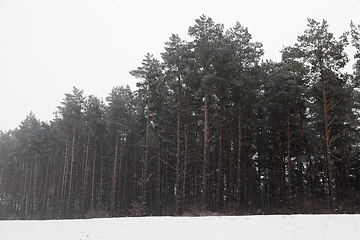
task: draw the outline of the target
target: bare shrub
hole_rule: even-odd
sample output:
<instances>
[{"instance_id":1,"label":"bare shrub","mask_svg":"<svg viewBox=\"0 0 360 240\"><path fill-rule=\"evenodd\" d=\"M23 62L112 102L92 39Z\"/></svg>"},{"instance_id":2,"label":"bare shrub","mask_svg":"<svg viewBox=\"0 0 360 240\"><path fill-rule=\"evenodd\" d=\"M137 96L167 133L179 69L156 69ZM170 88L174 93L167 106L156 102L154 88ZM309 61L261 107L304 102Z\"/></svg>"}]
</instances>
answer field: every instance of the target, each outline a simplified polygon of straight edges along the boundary
<instances>
[{"instance_id":1,"label":"bare shrub","mask_svg":"<svg viewBox=\"0 0 360 240\"><path fill-rule=\"evenodd\" d=\"M9 220L23 220L24 218L24 217L20 215L22 214L13 213L11 214L9 214L6 219Z\"/></svg>"},{"instance_id":2,"label":"bare shrub","mask_svg":"<svg viewBox=\"0 0 360 240\"><path fill-rule=\"evenodd\" d=\"M95 218L109 218L110 216L110 215L107 211L100 209L97 209L93 210L89 210L86 214L85 212L84 218L88 219Z\"/></svg>"},{"instance_id":3,"label":"bare shrub","mask_svg":"<svg viewBox=\"0 0 360 240\"><path fill-rule=\"evenodd\" d=\"M202 209L202 208L197 205L191 205L188 210L183 213L182 216L190 216L188 217L195 216L221 216L221 214L217 212L214 212Z\"/></svg>"},{"instance_id":4,"label":"bare shrub","mask_svg":"<svg viewBox=\"0 0 360 240\"><path fill-rule=\"evenodd\" d=\"M132 207L129 212L130 212L131 216L137 217L139 216L143 216L144 214L144 206L143 204L133 200L131 204L131 208Z\"/></svg>"}]
</instances>

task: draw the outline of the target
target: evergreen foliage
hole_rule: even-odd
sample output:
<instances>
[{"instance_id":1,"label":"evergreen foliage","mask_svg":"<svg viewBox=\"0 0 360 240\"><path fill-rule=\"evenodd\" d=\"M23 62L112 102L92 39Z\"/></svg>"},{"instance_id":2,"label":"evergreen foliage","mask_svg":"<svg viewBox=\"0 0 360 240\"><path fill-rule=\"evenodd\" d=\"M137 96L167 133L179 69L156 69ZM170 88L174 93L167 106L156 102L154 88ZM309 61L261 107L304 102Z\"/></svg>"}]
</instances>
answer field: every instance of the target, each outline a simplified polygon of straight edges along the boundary
<instances>
[{"instance_id":1,"label":"evergreen foliage","mask_svg":"<svg viewBox=\"0 0 360 240\"><path fill-rule=\"evenodd\" d=\"M163 62L147 53L140 67L129 73L140 80L136 92L127 87L114 87L104 101L94 96L84 96L83 91L74 87L73 92L66 94L51 122L40 122L32 112L15 130L0 133L0 218L14 217L28 219L78 218L97 212L110 216L179 215L196 211L226 214L328 213L358 213L360 209L360 154L359 124L360 110L358 89L360 58L359 26L351 23L351 31L337 39L329 32L327 23L308 19L308 27L293 46L283 47L281 62L260 61L264 51L260 42L254 42L248 29L239 23L225 31L224 26L203 15L188 29L193 41L184 41L176 34L172 35L161 54ZM344 48L350 43L356 49L354 73L344 73L343 68L349 60Z\"/></svg>"}]
</instances>

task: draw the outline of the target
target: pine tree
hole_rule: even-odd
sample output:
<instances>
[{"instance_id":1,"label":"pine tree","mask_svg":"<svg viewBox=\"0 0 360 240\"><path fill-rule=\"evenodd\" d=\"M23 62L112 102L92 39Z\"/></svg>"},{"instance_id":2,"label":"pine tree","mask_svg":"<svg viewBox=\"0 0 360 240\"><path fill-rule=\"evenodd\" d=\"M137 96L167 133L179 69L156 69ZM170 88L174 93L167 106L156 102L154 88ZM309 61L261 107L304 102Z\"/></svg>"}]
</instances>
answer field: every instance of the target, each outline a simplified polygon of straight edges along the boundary
<instances>
[{"instance_id":1,"label":"pine tree","mask_svg":"<svg viewBox=\"0 0 360 240\"><path fill-rule=\"evenodd\" d=\"M80 187L76 179L78 178L81 173L79 166L81 157L80 150L77 148L79 141L83 135L82 129L83 130L84 117L83 112L85 99L83 95L83 91L73 87L73 94L65 94L64 100L58 108L60 116L62 117L61 121L64 128L64 132L67 132L66 141L66 147L64 159L62 190L61 194L63 198L63 204L66 204L67 209L66 214L77 214L79 209L79 201L80 201L77 189Z\"/></svg>"},{"instance_id":2,"label":"pine tree","mask_svg":"<svg viewBox=\"0 0 360 240\"><path fill-rule=\"evenodd\" d=\"M201 187L202 205L205 209L207 207L208 185L207 181L209 158L209 112L211 107L210 100L213 89L213 85L216 78L216 73L214 66L219 48L220 41L223 37L223 25L214 23L211 18L202 15L199 19L196 19L196 24L188 29L189 35L194 38L194 48L195 58L201 77L203 93L204 103L204 142L203 153L202 180Z\"/></svg>"},{"instance_id":3,"label":"pine tree","mask_svg":"<svg viewBox=\"0 0 360 240\"><path fill-rule=\"evenodd\" d=\"M334 172L335 153L334 144L337 135L336 124L336 118L338 101L343 101L339 94L343 97L344 91L341 91L345 83L345 79L341 74L340 70L343 69L348 60L347 56L344 49L348 43L347 38L345 33L339 40L336 40L332 33L328 32L328 25L325 20L321 23L312 19L308 19L308 28L303 35L298 37L298 43L294 46L299 49L298 59L306 65L309 71L307 75L310 84L313 88L317 97L313 101L318 102L322 102L323 108L323 121L325 132L326 158L327 165L331 207L335 209L337 204L336 187Z\"/></svg>"},{"instance_id":4,"label":"pine tree","mask_svg":"<svg viewBox=\"0 0 360 240\"><path fill-rule=\"evenodd\" d=\"M230 71L230 83L234 89L232 93L237 106L237 131L238 129L237 138L237 162L236 167L237 171L236 192L236 196L238 200L238 205L243 197L245 205L248 201L247 193L248 191L248 179L247 175L248 168L246 159L242 159L241 153L242 151L242 128L243 102L247 97L254 96L250 93L257 87L254 83L256 72L256 67L257 67L261 57L264 53L262 49L262 44L258 42L252 42L252 37L247 28L242 26L238 21L235 26L227 31L227 36L229 43L230 56L232 56L228 64L227 71ZM241 181L241 176L243 176L243 181ZM249 115L244 117L250 117Z\"/></svg>"},{"instance_id":5,"label":"pine tree","mask_svg":"<svg viewBox=\"0 0 360 240\"><path fill-rule=\"evenodd\" d=\"M108 103L108 118L110 125L110 127L114 140L111 145L115 147L114 148L112 156L113 160L112 164L111 183L110 201L111 211L112 214L115 214L117 205L120 199L117 197L120 193L120 189L124 186L125 182L119 181L119 179L123 179L124 169L124 165L127 163L124 163L124 144L132 127L133 120L133 101L134 97L132 92L129 86L126 87L117 87L113 88L110 94L106 99Z\"/></svg>"},{"instance_id":6,"label":"pine tree","mask_svg":"<svg viewBox=\"0 0 360 240\"><path fill-rule=\"evenodd\" d=\"M137 68L129 73L136 77L143 80L143 82L136 83L139 88L139 93L144 94L145 90L147 93L146 118L146 123L145 146L145 152L144 156L142 160L142 168L141 191L141 201L144 206L146 206L146 195L148 183L148 172L149 150L149 144L150 126L151 110L152 90L154 87L154 83L163 75L161 63L150 54L147 54L142 62L142 66Z\"/></svg>"}]
</instances>

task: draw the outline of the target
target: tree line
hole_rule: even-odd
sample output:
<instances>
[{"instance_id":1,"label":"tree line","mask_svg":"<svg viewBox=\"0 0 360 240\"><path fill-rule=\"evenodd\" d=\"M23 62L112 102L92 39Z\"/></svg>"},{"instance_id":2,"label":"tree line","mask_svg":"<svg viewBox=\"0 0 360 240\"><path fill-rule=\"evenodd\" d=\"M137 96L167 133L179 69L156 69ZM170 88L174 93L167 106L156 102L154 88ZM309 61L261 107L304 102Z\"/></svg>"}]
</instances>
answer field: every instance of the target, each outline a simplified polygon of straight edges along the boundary
<instances>
[{"instance_id":1,"label":"tree line","mask_svg":"<svg viewBox=\"0 0 360 240\"><path fill-rule=\"evenodd\" d=\"M191 41L184 41L174 33L166 43L161 61L147 53L140 66L129 73L139 79L137 90L133 91L128 86L114 87L105 100L92 96L84 96L83 91L74 87L72 93L68 93L58 107L53 121L41 122L31 112L16 129L0 133L0 218L5 219L11 216L29 219L79 218L89 216L127 216L195 214L216 212L224 214L331 213L335 212L358 213L360 208L359 114L360 46L360 25L350 24L350 30L337 39L328 30L328 23L308 19L308 27L293 46L282 48L282 61L261 60L264 51L260 42L253 41L248 29L237 22L234 27L226 29L203 14L188 31ZM343 71L349 60L345 50L350 44L356 51L353 73Z\"/></svg>"}]
</instances>

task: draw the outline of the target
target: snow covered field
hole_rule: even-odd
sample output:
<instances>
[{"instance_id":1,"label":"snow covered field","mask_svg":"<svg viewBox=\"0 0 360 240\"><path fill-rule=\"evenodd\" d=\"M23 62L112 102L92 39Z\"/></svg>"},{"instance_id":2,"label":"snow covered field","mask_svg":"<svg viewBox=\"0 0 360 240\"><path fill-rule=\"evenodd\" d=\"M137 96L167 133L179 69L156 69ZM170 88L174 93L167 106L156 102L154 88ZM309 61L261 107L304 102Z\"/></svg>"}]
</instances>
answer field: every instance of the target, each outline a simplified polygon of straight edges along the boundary
<instances>
[{"instance_id":1,"label":"snow covered field","mask_svg":"<svg viewBox=\"0 0 360 240\"><path fill-rule=\"evenodd\" d=\"M254 240L261 239L287 240L308 239L314 240L321 239L331 240L356 239L360 239L360 215L283 215L271 216L243 216L237 217L233 216L223 217L154 217L132 218L95 219L81 220L60 220L38 221L0 221L0 240L76 240L127 239L151 239L162 240L169 239L174 240L181 239L192 240L190 239L202 240L221 239L225 240L234 239L250 239Z\"/></svg>"}]
</instances>

